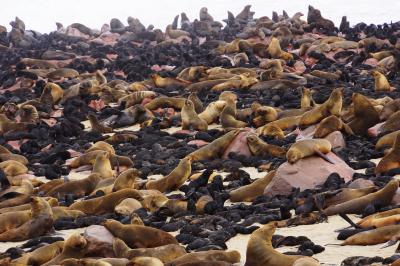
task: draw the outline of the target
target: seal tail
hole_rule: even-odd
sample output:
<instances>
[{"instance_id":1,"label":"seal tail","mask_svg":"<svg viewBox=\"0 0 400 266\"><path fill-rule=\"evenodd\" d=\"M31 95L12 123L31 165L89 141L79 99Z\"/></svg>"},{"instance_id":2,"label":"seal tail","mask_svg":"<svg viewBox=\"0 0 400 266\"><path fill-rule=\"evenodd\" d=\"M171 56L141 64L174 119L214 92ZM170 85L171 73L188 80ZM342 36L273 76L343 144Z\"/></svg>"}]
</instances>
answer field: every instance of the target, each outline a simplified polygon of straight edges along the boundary
<instances>
[{"instance_id":1,"label":"seal tail","mask_svg":"<svg viewBox=\"0 0 400 266\"><path fill-rule=\"evenodd\" d=\"M323 159L328 162L332 164L335 164L335 162L330 159L331 158L327 157L327 155L316 149L315 148L315 153Z\"/></svg>"}]
</instances>

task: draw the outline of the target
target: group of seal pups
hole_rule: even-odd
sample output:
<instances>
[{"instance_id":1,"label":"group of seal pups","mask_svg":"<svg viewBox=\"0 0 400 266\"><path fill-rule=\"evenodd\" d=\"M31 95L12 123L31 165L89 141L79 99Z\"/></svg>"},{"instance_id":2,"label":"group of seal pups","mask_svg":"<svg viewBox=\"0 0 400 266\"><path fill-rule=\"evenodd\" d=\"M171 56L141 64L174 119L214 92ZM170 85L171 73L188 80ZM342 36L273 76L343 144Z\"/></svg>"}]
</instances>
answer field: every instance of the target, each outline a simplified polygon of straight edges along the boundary
<instances>
[{"instance_id":1,"label":"group of seal pups","mask_svg":"<svg viewBox=\"0 0 400 266\"><path fill-rule=\"evenodd\" d=\"M300 12L291 17L285 12L255 18L249 4L236 17L230 11L224 25L213 18L205 7L200 10L199 18L192 21L182 12L164 32L150 25L146 28L137 18L128 17L128 26L114 18L99 31L76 22L66 28L58 22L56 32L42 34L25 28L24 22L17 17L11 24L12 31L0 26L0 162L0 242L29 241L0 253L1 265L91 265L194 266L207 265L224 266L245 262L246 266L277 265L320 265L312 256L326 249L306 237L286 237L274 235L276 228L325 222L331 215L339 215L352 226L339 231L338 238L345 245L395 244L400 238L400 209L396 200L399 183L393 176L400 172L400 104L398 91L400 62L400 22L380 25L360 23L352 27L344 16L339 29L317 9L309 5L307 21ZM264 191L276 176L278 168L285 162L295 165L311 157L318 157L335 166L332 153L356 170L367 168L364 173L354 173L354 182L346 183L337 173L325 177L326 181L303 192L294 187L290 195L267 196ZM55 230L83 228L94 224L112 235L112 241L96 245L87 234L74 233L65 239L58 237ZM227 250L226 242L237 234L250 234L245 257L236 250ZM242 166L255 167L267 173L263 178L252 180ZM369 265L369 259L346 258L345 265ZM299 247L297 252L280 253L276 248L285 245ZM380 260L399 265L397 254ZM361 221L353 222L347 214L363 215ZM331 139L339 134L342 144ZM377 165L368 160L382 158ZM74 178L78 173L87 173L84 177ZM218 171L228 172L225 178Z\"/></svg>"}]
</instances>

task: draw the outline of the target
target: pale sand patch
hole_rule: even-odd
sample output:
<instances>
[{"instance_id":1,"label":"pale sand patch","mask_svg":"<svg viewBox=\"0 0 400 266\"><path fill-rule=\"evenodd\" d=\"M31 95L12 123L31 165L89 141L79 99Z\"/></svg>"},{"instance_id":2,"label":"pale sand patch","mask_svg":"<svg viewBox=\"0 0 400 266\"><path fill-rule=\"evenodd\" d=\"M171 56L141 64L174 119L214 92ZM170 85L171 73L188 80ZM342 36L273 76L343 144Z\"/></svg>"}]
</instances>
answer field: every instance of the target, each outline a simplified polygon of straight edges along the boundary
<instances>
[{"instance_id":1,"label":"pale sand patch","mask_svg":"<svg viewBox=\"0 0 400 266\"><path fill-rule=\"evenodd\" d=\"M336 239L338 234L333 231L349 226L348 223L338 216L336 215L329 217L329 223L323 223L311 225L304 225L295 227L283 228L278 228L275 233L284 236L306 236L317 245L325 246L325 251L315 255L313 257L320 261L321 265L339 265L345 259L352 256L362 256L371 257L375 256L388 257L392 256L395 252L397 245L392 246L387 248L381 249L382 244L369 246L331 246L326 244L339 244L344 242ZM241 253L242 257L240 265L244 265L246 258L246 248L250 235L238 235L226 242L228 249L236 249ZM282 247L277 249L281 252L292 251L297 251L297 247ZM357 221L360 219L353 215L348 215L353 221Z\"/></svg>"}]
</instances>

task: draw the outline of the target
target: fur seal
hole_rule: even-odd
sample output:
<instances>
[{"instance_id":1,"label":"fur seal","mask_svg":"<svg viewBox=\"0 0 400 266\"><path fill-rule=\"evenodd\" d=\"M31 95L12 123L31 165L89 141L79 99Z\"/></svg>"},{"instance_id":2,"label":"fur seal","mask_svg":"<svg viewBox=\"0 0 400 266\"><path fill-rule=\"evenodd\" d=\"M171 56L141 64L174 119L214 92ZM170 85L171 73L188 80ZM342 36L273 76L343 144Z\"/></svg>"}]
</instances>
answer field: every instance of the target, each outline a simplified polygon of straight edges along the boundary
<instances>
[{"instance_id":1,"label":"fur seal","mask_svg":"<svg viewBox=\"0 0 400 266\"><path fill-rule=\"evenodd\" d=\"M39 100L41 103L50 104L52 105L58 103L63 97L64 92L62 88L58 85L56 83L48 82L44 88Z\"/></svg>"},{"instance_id":2,"label":"fur seal","mask_svg":"<svg viewBox=\"0 0 400 266\"><path fill-rule=\"evenodd\" d=\"M276 222L271 222L254 231L251 235L247 245L246 258L245 266L260 266L264 265L277 266L292 266L295 262L297 260L305 256L290 255L286 255L279 252L274 249L271 242L272 241L272 237L276 229Z\"/></svg>"},{"instance_id":3,"label":"fur seal","mask_svg":"<svg viewBox=\"0 0 400 266\"><path fill-rule=\"evenodd\" d=\"M383 121L387 120L391 115L400 110L400 99L395 99L385 104L381 111L379 115L380 116L380 120Z\"/></svg>"},{"instance_id":4,"label":"fur seal","mask_svg":"<svg viewBox=\"0 0 400 266\"><path fill-rule=\"evenodd\" d=\"M152 99L158 95L155 92L151 91L137 91L139 92L134 92L130 94L119 99L118 98L118 103L121 105L122 102L125 102L125 108L127 108L134 105L142 103L142 101L146 98Z\"/></svg>"},{"instance_id":5,"label":"fur seal","mask_svg":"<svg viewBox=\"0 0 400 266\"><path fill-rule=\"evenodd\" d=\"M368 204L375 203L384 206L389 205L398 188L399 184L398 180L392 180L387 183L385 187L376 192L371 193L361 197L357 198L335 205L329 207L323 210L324 213L329 216L337 214L361 213L365 208Z\"/></svg>"},{"instance_id":6,"label":"fur seal","mask_svg":"<svg viewBox=\"0 0 400 266\"><path fill-rule=\"evenodd\" d=\"M267 49L268 53L271 57L275 59L279 59L288 60L293 59L293 55L289 53L282 50L280 44L279 39L272 37Z\"/></svg>"},{"instance_id":7,"label":"fur seal","mask_svg":"<svg viewBox=\"0 0 400 266\"><path fill-rule=\"evenodd\" d=\"M372 71L371 73L375 80L375 91L384 91L389 92L393 90L394 90L394 88L390 86L390 85L387 79L383 74L378 71L374 70L376 71Z\"/></svg>"},{"instance_id":8,"label":"fur seal","mask_svg":"<svg viewBox=\"0 0 400 266\"><path fill-rule=\"evenodd\" d=\"M314 135L315 138L323 138L335 131L340 131L344 130L347 134L352 135L354 134L351 128L346 124L339 118L337 116L331 115L331 116L324 118L317 126Z\"/></svg>"},{"instance_id":9,"label":"fur seal","mask_svg":"<svg viewBox=\"0 0 400 266\"><path fill-rule=\"evenodd\" d=\"M292 164L303 158L316 154L320 156L326 160L332 163L326 156L325 154L330 152L332 147L330 142L325 139L307 139L303 140L300 140L291 145L286 154L287 161Z\"/></svg>"},{"instance_id":10,"label":"fur seal","mask_svg":"<svg viewBox=\"0 0 400 266\"><path fill-rule=\"evenodd\" d=\"M157 180L151 180L146 183L146 189L156 189L162 192L170 191L179 188L189 177L191 173L191 166L192 158L190 157L186 157L181 160L176 168L168 175Z\"/></svg>"},{"instance_id":11,"label":"fur seal","mask_svg":"<svg viewBox=\"0 0 400 266\"><path fill-rule=\"evenodd\" d=\"M10 131L23 131L27 130L28 123L22 122L16 122L12 121L4 114L0 114L0 133L6 133Z\"/></svg>"},{"instance_id":12,"label":"fur seal","mask_svg":"<svg viewBox=\"0 0 400 266\"><path fill-rule=\"evenodd\" d=\"M159 259L152 257L147 257L139 256L141 257L136 257L132 259L131 260L127 265L128 266L164 266L164 265Z\"/></svg>"},{"instance_id":13,"label":"fur seal","mask_svg":"<svg viewBox=\"0 0 400 266\"><path fill-rule=\"evenodd\" d=\"M41 265L49 261L60 254L62 252L64 244L64 241L56 241L56 242L42 246L38 248L31 252L23 254L22 257L12 261L11 265Z\"/></svg>"},{"instance_id":14,"label":"fur seal","mask_svg":"<svg viewBox=\"0 0 400 266\"><path fill-rule=\"evenodd\" d=\"M385 147L390 148L388 147L392 147L398 134L400 133L400 130L398 130L385 135L380 138L379 139L376 144L375 147L376 150L380 150Z\"/></svg>"},{"instance_id":15,"label":"fur seal","mask_svg":"<svg viewBox=\"0 0 400 266\"><path fill-rule=\"evenodd\" d=\"M86 252L87 252L88 243L86 239L78 233L75 233L68 237L64 243L63 248L61 254L58 255L43 265L44 266L56 265L60 263L64 260L71 258L79 259L84 257Z\"/></svg>"},{"instance_id":16,"label":"fur seal","mask_svg":"<svg viewBox=\"0 0 400 266\"><path fill-rule=\"evenodd\" d=\"M25 174L28 172L28 168L25 165L18 161L12 160L7 160L0 163L0 169L2 169L7 176L15 176L23 174Z\"/></svg>"},{"instance_id":17,"label":"fur seal","mask_svg":"<svg viewBox=\"0 0 400 266\"><path fill-rule=\"evenodd\" d=\"M284 131L276 124L270 123L266 125L258 128L257 128L256 133L263 136L268 136L273 137L279 139L284 139L285 136ZM299 116L296 122L301 118Z\"/></svg>"},{"instance_id":18,"label":"fur seal","mask_svg":"<svg viewBox=\"0 0 400 266\"><path fill-rule=\"evenodd\" d=\"M136 210L142 208L142 207L141 203L137 200L132 198L127 198L123 200L114 208L115 214L116 213L124 215L129 215Z\"/></svg>"},{"instance_id":19,"label":"fur seal","mask_svg":"<svg viewBox=\"0 0 400 266\"><path fill-rule=\"evenodd\" d=\"M0 234L0 241L3 242L10 241L14 242L19 241L23 241L32 238L44 235L48 232L53 228L53 215L52 210L48 202L43 199L39 197L31 197L31 211L32 215L30 219L18 227L8 230Z\"/></svg>"},{"instance_id":20,"label":"fur seal","mask_svg":"<svg viewBox=\"0 0 400 266\"><path fill-rule=\"evenodd\" d=\"M191 84L192 83L184 80L180 80L175 78L168 78L170 77L164 78L157 74L151 74L150 77L153 81L156 86L156 87L163 88L169 87L171 86L184 87L184 88Z\"/></svg>"},{"instance_id":21,"label":"fur seal","mask_svg":"<svg viewBox=\"0 0 400 266\"><path fill-rule=\"evenodd\" d=\"M60 68L49 72L46 76L46 77L53 80L57 80L63 78L75 78L80 75L79 74L75 69L67 68Z\"/></svg>"},{"instance_id":22,"label":"fur seal","mask_svg":"<svg viewBox=\"0 0 400 266\"><path fill-rule=\"evenodd\" d=\"M352 98L354 106L354 117L348 124L348 125L356 135L367 135L368 129L373 126L379 122L379 114L366 97L358 93L353 93Z\"/></svg>"},{"instance_id":23,"label":"fur seal","mask_svg":"<svg viewBox=\"0 0 400 266\"><path fill-rule=\"evenodd\" d=\"M90 153L88 152L99 150L107 152L109 154L115 155L115 151L113 147L113 146L106 142L102 141L97 141L99 142L94 143L90 148L85 151L85 153Z\"/></svg>"},{"instance_id":24,"label":"fur seal","mask_svg":"<svg viewBox=\"0 0 400 266\"><path fill-rule=\"evenodd\" d=\"M226 105L226 102L224 101L217 101L215 102L211 102L206 108L203 112L198 115L200 119L201 119L207 122L207 124L211 124L216 121L222 111Z\"/></svg>"},{"instance_id":25,"label":"fur seal","mask_svg":"<svg viewBox=\"0 0 400 266\"><path fill-rule=\"evenodd\" d=\"M96 215L107 213L112 213L117 205L125 198L132 198L140 200L142 199L140 192L135 189L127 188L109 194L104 196L99 197L87 200L79 201L72 204L68 209L74 210L78 210L83 212L86 214L91 215L98 214Z\"/></svg>"},{"instance_id":26,"label":"fur seal","mask_svg":"<svg viewBox=\"0 0 400 266\"><path fill-rule=\"evenodd\" d=\"M116 237L121 239L124 242L131 248L153 248L162 246L170 244L178 244L178 241L170 234L161 230L155 228L144 226L128 224L128 225L121 224L120 222L113 220L108 220L104 222L104 226Z\"/></svg>"},{"instance_id":27,"label":"fur seal","mask_svg":"<svg viewBox=\"0 0 400 266\"><path fill-rule=\"evenodd\" d=\"M285 154L286 154L286 150L283 148L275 145L269 144L260 139L255 133L253 133L248 135L246 139L250 150L253 155L258 156L263 156L268 155L276 157L284 158Z\"/></svg>"},{"instance_id":28,"label":"fur seal","mask_svg":"<svg viewBox=\"0 0 400 266\"><path fill-rule=\"evenodd\" d=\"M240 187L234 190L229 193L230 197L230 201L235 202L239 202L244 201L251 202L257 197L263 195L265 187L269 184L275 175L276 171L274 170L267 174L263 177L258 179L251 183L251 184Z\"/></svg>"},{"instance_id":29,"label":"fur seal","mask_svg":"<svg viewBox=\"0 0 400 266\"><path fill-rule=\"evenodd\" d=\"M150 257L154 257L161 260L164 264L172 261L186 254L187 254L185 248L179 245L175 244L169 244L157 247L151 248L140 248L132 249L127 246L123 240L116 238L113 244L113 249L116 256L118 257L130 259L141 256Z\"/></svg>"},{"instance_id":30,"label":"fur seal","mask_svg":"<svg viewBox=\"0 0 400 266\"><path fill-rule=\"evenodd\" d=\"M387 172L392 169L399 168L400 166L400 133L398 133L393 144L393 146L390 152L383 157L382 159L375 168L375 170L374 170L376 174L381 174Z\"/></svg>"},{"instance_id":31,"label":"fur seal","mask_svg":"<svg viewBox=\"0 0 400 266\"><path fill-rule=\"evenodd\" d=\"M368 216L362 219L356 223L359 227L364 228L369 228L373 227L376 228L397 224L400 220L400 208L396 208L390 210L377 213Z\"/></svg>"},{"instance_id":32,"label":"fur seal","mask_svg":"<svg viewBox=\"0 0 400 266\"><path fill-rule=\"evenodd\" d=\"M246 127L247 123L236 119L237 112L236 107L236 103L231 100L227 100L225 106L220 115L220 120L221 124L224 129L239 128L241 128Z\"/></svg>"},{"instance_id":33,"label":"fur seal","mask_svg":"<svg viewBox=\"0 0 400 266\"><path fill-rule=\"evenodd\" d=\"M92 131L100 133L112 133L113 131L114 130L110 127L104 125L98 121L97 117L92 114L90 114L89 113L88 118L90 122L91 128Z\"/></svg>"},{"instance_id":34,"label":"fur seal","mask_svg":"<svg viewBox=\"0 0 400 266\"><path fill-rule=\"evenodd\" d=\"M193 262L212 261L221 261L231 263L236 263L240 262L240 257L241 257L239 252L235 250L231 251L210 250L208 251L193 252L182 256L170 262L165 264L165 266L178 266L187 263Z\"/></svg>"},{"instance_id":35,"label":"fur seal","mask_svg":"<svg viewBox=\"0 0 400 266\"><path fill-rule=\"evenodd\" d=\"M40 117L36 107L35 107L31 105L27 104L22 106L21 106L17 113L20 117L20 122L27 123L35 124L35 123L39 122Z\"/></svg>"},{"instance_id":36,"label":"fur seal","mask_svg":"<svg viewBox=\"0 0 400 266\"><path fill-rule=\"evenodd\" d=\"M31 218L31 212L28 210L24 211L20 211L8 212L0 214L0 233L2 233L14 228L16 228L20 226L26 222Z\"/></svg>"},{"instance_id":37,"label":"fur seal","mask_svg":"<svg viewBox=\"0 0 400 266\"><path fill-rule=\"evenodd\" d=\"M114 176L114 172L112 169L111 163L109 159L110 155L108 152L104 151L103 151L99 153L98 153L94 162L93 167L92 173L96 173L97 174L102 178L110 178Z\"/></svg>"},{"instance_id":38,"label":"fur seal","mask_svg":"<svg viewBox=\"0 0 400 266\"><path fill-rule=\"evenodd\" d=\"M186 156L186 157L191 159L191 162L193 162L201 160L207 160L221 157L225 150L228 146L235 138L241 131L239 130L232 130L208 144L200 148Z\"/></svg>"},{"instance_id":39,"label":"fur seal","mask_svg":"<svg viewBox=\"0 0 400 266\"><path fill-rule=\"evenodd\" d=\"M343 88L335 88L332 92L328 100L322 104L315 108L303 114L299 122L299 127L303 128L306 126L314 124L320 121L324 118L330 115L340 116L342 108L343 101L342 97L343 93Z\"/></svg>"},{"instance_id":40,"label":"fur seal","mask_svg":"<svg viewBox=\"0 0 400 266\"><path fill-rule=\"evenodd\" d=\"M400 130L400 125L399 121L400 117L400 111L397 111L388 118L377 130L378 135L381 135L389 133L395 131ZM371 133L370 131L369 129L369 133ZM372 133L374 136L373 132Z\"/></svg>"},{"instance_id":41,"label":"fur seal","mask_svg":"<svg viewBox=\"0 0 400 266\"><path fill-rule=\"evenodd\" d=\"M204 120L199 117L195 110L194 103L190 100L186 100L184 105L181 111L182 127L183 130L189 130L206 131L208 127L208 123Z\"/></svg>"},{"instance_id":42,"label":"fur seal","mask_svg":"<svg viewBox=\"0 0 400 266\"><path fill-rule=\"evenodd\" d=\"M381 227L379 228L361 232L349 237L342 243L341 244L342 246L347 245L374 245L384 243L390 240L394 237L400 233L400 225L389 225L387 226Z\"/></svg>"},{"instance_id":43,"label":"fur seal","mask_svg":"<svg viewBox=\"0 0 400 266\"><path fill-rule=\"evenodd\" d=\"M55 197L59 199L63 198L67 195L72 194L77 198L79 198L90 194L95 188L98 182L102 179L100 175L96 173L93 173L86 178L79 180L70 181L59 185L51 189L51 190L46 193L46 196Z\"/></svg>"},{"instance_id":44,"label":"fur seal","mask_svg":"<svg viewBox=\"0 0 400 266\"><path fill-rule=\"evenodd\" d=\"M177 110L181 110L185 104L186 100L185 98L177 97L157 97L150 102L144 105L145 108L150 110L154 110L160 108L166 108L170 107L175 109Z\"/></svg>"},{"instance_id":45,"label":"fur seal","mask_svg":"<svg viewBox=\"0 0 400 266\"><path fill-rule=\"evenodd\" d=\"M126 170L119 175L118 176L115 180L112 190L113 192L121 190L125 188L134 188L134 186L136 178L140 176L140 171L134 168L132 168Z\"/></svg>"}]
</instances>

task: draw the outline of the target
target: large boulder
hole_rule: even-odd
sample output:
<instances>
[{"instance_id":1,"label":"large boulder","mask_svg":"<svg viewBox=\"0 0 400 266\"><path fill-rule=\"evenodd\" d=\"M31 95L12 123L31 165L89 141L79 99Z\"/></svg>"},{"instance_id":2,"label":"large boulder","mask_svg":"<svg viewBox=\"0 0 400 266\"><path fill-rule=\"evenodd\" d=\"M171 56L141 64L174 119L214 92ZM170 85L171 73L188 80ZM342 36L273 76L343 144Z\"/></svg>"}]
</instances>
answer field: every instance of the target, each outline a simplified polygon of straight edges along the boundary
<instances>
[{"instance_id":1,"label":"large boulder","mask_svg":"<svg viewBox=\"0 0 400 266\"><path fill-rule=\"evenodd\" d=\"M294 164L290 164L286 162L280 165L273 180L268 184L264 191L264 194L269 196L282 195L289 195L291 192L293 187L298 188L302 191L306 189L312 189L324 183L330 174L335 173L339 174L347 182L351 180L355 171L350 167L340 158L331 152L326 156L334 162L334 165L317 156L308 157L300 160Z\"/></svg>"},{"instance_id":2,"label":"large boulder","mask_svg":"<svg viewBox=\"0 0 400 266\"><path fill-rule=\"evenodd\" d=\"M98 225L91 225L85 229L84 234L85 239L88 241L88 251L86 255L96 257L114 257L114 253L113 248L114 237L104 226Z\"/></svg>"}]
</instances>

